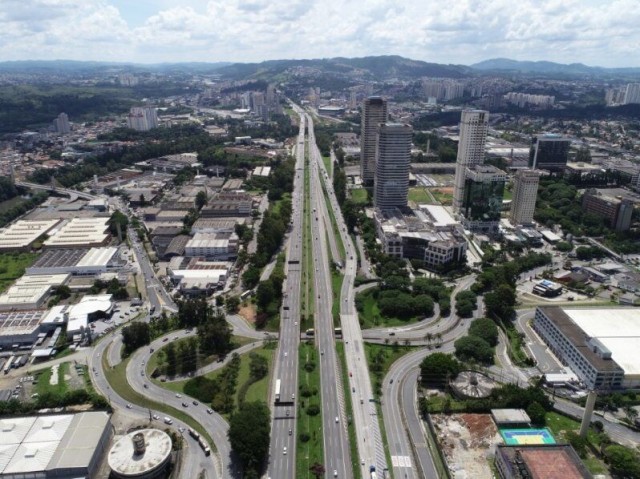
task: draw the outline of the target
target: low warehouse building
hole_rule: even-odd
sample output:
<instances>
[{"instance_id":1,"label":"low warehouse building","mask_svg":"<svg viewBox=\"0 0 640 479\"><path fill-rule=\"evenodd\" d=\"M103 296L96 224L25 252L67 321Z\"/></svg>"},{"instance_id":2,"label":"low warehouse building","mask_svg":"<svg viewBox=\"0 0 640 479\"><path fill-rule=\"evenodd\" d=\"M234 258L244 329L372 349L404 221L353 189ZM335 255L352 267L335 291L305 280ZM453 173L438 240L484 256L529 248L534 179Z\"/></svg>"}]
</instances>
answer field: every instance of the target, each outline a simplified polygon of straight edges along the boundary
<instances>
[{"instance_id":1,"label":"low warehouse building","mask_svg":"<svg viewBox=\"0 0 640 479\"><path fill-rule=\"evenodd\" d=\"M50 478L63 479L70 479L82 477L94 477L111 437L111 428L109 415L104 412L86 412L77 414L50 415L23 417L17 417L0 419L0 479Z\"/></svg>"}]
</instances>

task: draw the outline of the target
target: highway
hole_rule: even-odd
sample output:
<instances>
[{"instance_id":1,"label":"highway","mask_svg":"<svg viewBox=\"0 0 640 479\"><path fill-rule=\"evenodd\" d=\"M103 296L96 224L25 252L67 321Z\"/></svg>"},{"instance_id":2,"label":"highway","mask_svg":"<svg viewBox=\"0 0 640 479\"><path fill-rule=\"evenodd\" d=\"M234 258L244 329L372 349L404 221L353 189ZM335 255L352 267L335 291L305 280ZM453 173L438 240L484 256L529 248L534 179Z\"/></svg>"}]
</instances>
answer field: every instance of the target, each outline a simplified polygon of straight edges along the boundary
<instances>
[{"instance_id":1,"label":"highway","mask_svg":"<svg viewBox=\"0 0 640 479\"><path fill-rule=\"evenodd\" d=\"M339 234L345 248L345 258L343 270L343 282L340 294L340 318L347 366L349 373L348 381L349 389L345 393L351 395L352 409L352 418L356 435L359 458L355 458L361 469L361 477L369 477L372 465L381 477L387 466L376 403L372 401L374 397L368 367L367 359L355 304L355 292L354 283L357 272L357 254L352 240L349 234L336 198L332 182L323 162L319 160L320 179L324 182L330 205L334 215ZM318 211L328 222L327 230L331 239L335 236L329 215L322 206Z\"/></svg>"},{"instance_id":2,"label":"highway","mask_svg":"<svg viewBox=\"0 0 640 479\"><path fill-rule=\"evenodd\" d=\"M344 399L339 364L335 346L334 327L332 311L333 297L330 264L328 253L326 233L323 225L329 224L327 207L321 183L322 158L316 144L311 117L307 114L309 149L310 187L311 211L311 236L313 254L315 306L314 312L316 331L316 343L320 350L320 368L325 467L328 476L343 478L353 477L347 429ZM333 234L332 228L329 234Z\"/></svg>"},{"instance_id":3,"label":"highway","mask_svg":"<svg viewBox=\"0 0 640 479\"><path fill-rule=\"evenodd\" d=\"M272 478L291 479L296 478L296 417L295 396L298 386L298 349L300 338L300 322L302 270L302 240L304 193L305 127L304 116L300 115L300 128L295 149L296 158L294 184L292 196L292 217L289 238L286 247L285 278L281 313L279 345L274 363L274 372L271 386L272 422L268 476ZM280 396L276 399L275 388L276 380L280 380L281 387Z\"/></svg>"}]
</instances>

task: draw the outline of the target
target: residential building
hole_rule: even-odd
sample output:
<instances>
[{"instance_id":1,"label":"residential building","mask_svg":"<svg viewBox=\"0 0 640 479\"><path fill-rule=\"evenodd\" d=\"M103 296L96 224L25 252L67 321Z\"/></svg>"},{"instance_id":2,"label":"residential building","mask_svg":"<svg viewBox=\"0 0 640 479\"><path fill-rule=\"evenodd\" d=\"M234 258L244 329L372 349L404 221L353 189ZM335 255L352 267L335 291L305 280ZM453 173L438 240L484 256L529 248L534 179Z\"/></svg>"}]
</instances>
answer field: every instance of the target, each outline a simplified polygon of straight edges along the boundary
<instances>
[{"instance_id":1,"label":"residential building","mask_svg":"<svg viewBox=\"0 0 640 479\"><path fill-rule=\"evenodd\" d=\"M57 118L53 122L54 128L56 133L63 134L68 134L71 130L69 121L66 113L60 113Z\"/></svg>"},{"instance_id":2,"label":"residential building","mask_svg":"<svg viewBox=\"0 0 640 479\"><path fill-rule=\"evenodd\" d=\"M361 123L361 176L362 180L365 185L370 185L374 182L376 165L376 146L378 129L379 125L387 122L388 116L388 107L387 100L381 97L369 97L364 100L362 108Z\"/></svg>"},{"instance_id":3,"label":"residential building","mask_svg":"<svg viewBox=\"0 0 640 479\"><path fill-rule=\"evenodd\" d=\"M513 193L510 213L510 217L512 225L532 224L535 207L540 176L538 172L533 170L518 170L514 177Z\"/></svg>"},{"instance_id":4,"label":"residential building","mask_svg":"<svg viewBox=\"0 0 640 479\"><path fill-rule=\"evenodd\" d=\"M506 173L491 165L478 165L466 168L462 202L458 211L464 227L470 230L493 234L497 233L501 214L505 183L507 179Z\"/></svg>"},{"instance_id":5,"label":"residential building","mask_svg":"<svg viewBox=\"0 0 640 479\"><path fill-rule=\"evenodd\" d=\"M555 134L545 134L533 137L529 154L529 168L534 169L556 172L564 170L568 160L570 146L571 140Z\"/></svg>"},{"instance_id":6,"label":"residential building","mask_svg":"<svg viewBox=\"0 0 640 479\"><path fill-rule=\"evenodd\" d=\"M627 84L624 96L624 104L636 104L640 103L640 83L631 83Z\"/></svg>"},{"instance_id":7,"label":"residential building","mask_svg":"<svg viewBox=\"0 0 640 479\"><path fill-rule=\"evenodd\" d=\"M412 137L413 131L411 125L394 123L384 123L379 126L376 147L376 163L374 187L374 206L381 209L390 208L402 208L407 207Z\"/></svg>"},{"instance_id":8,"label":"residential building","mask_svg":"<svg viewBox=\"0 0 640 479\"><path fill-rule=\"evenodd\" d=\"M146 131L158 127L157 109L153 107L132 107L127 118L127 124L129 128L139 131Z\"/></svg>"},{"instance_id":9,"label":"residential building","mask_svg":"<svg viewBox=\"0 0 640 479\"><path fill-rule=\"evenodd\" d=\"M482 110L464 110L461 115L460 129L454 185L453 210L457 213L462 206L466 176L466 169L471 166L484 164L485 154L485 145L488 128L488 122L489 112Z\"/></svg>"},{"instance_id":10,"label":"residential building","mask_svg":"<svg viewBox=\"0 0 640 479\"><path fill-rule=\"evenodd\" d=\"M617 231L626 231L630 229L634 206L632 201L628 199L615 197L594 189L588 189L584 194L582 200L582 207L583 211L602 217L608 223L609 227Z\"/></svg>"}]
</instances>

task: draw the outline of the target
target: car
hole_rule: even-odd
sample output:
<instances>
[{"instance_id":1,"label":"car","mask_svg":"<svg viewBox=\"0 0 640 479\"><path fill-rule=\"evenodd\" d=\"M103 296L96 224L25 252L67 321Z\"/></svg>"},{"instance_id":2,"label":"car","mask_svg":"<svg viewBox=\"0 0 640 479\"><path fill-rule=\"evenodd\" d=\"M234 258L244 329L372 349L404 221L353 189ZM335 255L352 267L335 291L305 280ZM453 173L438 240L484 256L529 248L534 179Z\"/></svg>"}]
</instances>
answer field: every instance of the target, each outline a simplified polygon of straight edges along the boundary
<instances>
[{"instance_id":1,"label":"car","mask_svg":"<svg viewBox=\"0 0 640 479\"><path fill-rule=\"evenodd\" d=\"M339 423L339 418L337 415L335 418L335 422L338 423Z\"/></svg>"},{"instance_id":2,"label":"car","mask_svg":"<svg viewBox=\"0 0 640 479\"><path fill-rule=\"evenodd\" d=\"M198 401L194 400L193 403L193 405L198 406L199 405Z\"/></svg>"},{"instance_id":3,"label":"car","mask_svg":"<svg viewBox=\"0 0 640 479\"><path fill-rule=\"evenodd\" d=\"M182 402L182 406L186 408L188 407L188 403L186 402Z\"/></svg>"},{"instance_id":4,"label":"car","mask_svg":"<svg viewBox=\"0 0 640 479\"><path fill-rule=\"evenodd\" d=\"M164 337L163 342L167 342L169 338L167 338L169 337L165 338Z\"/></svg>"},{"instance_id":5,"label":"car","mask_svg":"<svg viewBox=\"0 0 640 479\"><path fill-rule=\"evenodd\" d=\"M324 355L324 350L321 350L321 355Z\"/></svg>"},{"instance_id":6,"label":"car","mask_svg":"<svg viewBox=\"0 0 640 479\"><path fill-rule=\"evenodd\" d=\"M397 334L395 332L391 332L390 331L389 336L394 336Z\"/></svg>"},{"instance_id":7,"label":"car","mask_svg":"<svg viewBox=\"0 0 640 479\"><path fill-rule=\"evenodd\" d=\"M209 408L205 411L209 414L213 414L213 413L212 409L209 409Z\"/></svg>"},{"instance_id":8,"label":"car","mask_svg":"<svg viewBox=\"0 0 640 479\"><path fill-rule=\"evenodd\" d=\"M394 378L390 379L390 384L393 383L394 379L392 379Z\"/></svg>"},{"instance_id":9,"label":"car","mask_svg":"<svg viewBox=\"0 0 640 479\"><path fill-rule=\"evenodd\" d=\"M150 353L153 353L155 351L154 348L150 348Z\"/></svg>"},{"instance_id":10,"label":"car","mask_svg":"<svg viewBox=\"0 0 640 479\"><path fill-rule=\"evenodd\" d=\"M145 389L148 389L148 384L145 383L143 386Z\"/></svg>"},{"instance_id":11,"label":"car","mask_svg":"<svg viewBox=\"0 0 640 479\"><path fill-rule=\"evenodd\" d=\"M352 377L352 372L349 372L349 377Z\"/></svg>"},{"instance_id":12,"label":"car","mask_svg":"<svg viewBox=\"0 0 640 479\"><path fill-rule=\"evenodd\" d=\"M287 446L283 447L283 455L286 455L287 453L287 447L285 447Z\"/></svg>"},{"instance_id":13,"label":"car","mask_svg":"<svg viewBox=\"0 0 640 479\"><path fill-rule=\"evenodd\" d=\"M288 355L288 354L286 351L284 354L284 357L287 357Z\"/></svg>"},{"instance_id":14,"label":"car","mask_svg":"<svg viewBox=\"0 0 640 479\"><path fill-rule=\"evenodd\" d=\"M131 409L132 407L132 405L128 403L127 402L126 407L127 409Z\"/></svg>"},{"instance_id":15,"label":"car","mask_svg":"<svg viewBox=\"0 0 640 479\"><path fill-rule=\"evenodd\" d=\"M292 393L291 398L293 401L295 399L295 395L296 394Z\"/></svg>"},{"instance_id":16,"label":"car","mask_svg":"<svg viewBox=\"0 0 640 479\"><path fill-rule=\"evenodd\" d=\"M183 396L181 395L182 394L176 393L175 397L177 398L181 398Z\"/></svg>"},{"instance_id":17,"label":"car","mask_svg":"<svg viewBox=\"0 0 640 479\"><path fill-rule=\"evenodd\" d=\"M155 414L151 417L155 420L159 420L160 419L159 415Z\"/></svg>"},{"instance_id":18,"label":"car","mask_svg":"<svg viewBox=\"0 0 640 479\"><path fill-rule=\"evenodd\" d=\"M144 371L141 371L141 376L145 376L145 375Z\"/></svg>"},{"instance_id":19,"label":"car","mask_svg":"<svg viewBox=\"0 0 640 479\"><path fill-rule=\"evenodd\" d=\"M365 465L365 461L362 457L361 461L361 465Z\"/></svg>"},{"instance_id":20,"label":"car","mask_svg":"<svg viewBox=\"0 0 640 479\"><path fill-rule=\"evenodd\" d=\"M286 411L286 416L290 416L290 411L288 408Z\"/></svg>"},{"instance_id":21,"label":"car","mask_svg":"<svg viewBox=\"0 0 640 479\"><path fill-rule=\"evenodd\" d=\"M355 393L355 387L352 387L352 392Z\"/></svg>"},{"instance_id":22,"label":"car","mask_svg":"<svg viewBox=\"0 0 640 479\"><path fill-rule=\"evenodd\" d=\"M333 473L333 477L338 477L338 475L337 470L334 470Z\"/></svg>"}]
</instances>

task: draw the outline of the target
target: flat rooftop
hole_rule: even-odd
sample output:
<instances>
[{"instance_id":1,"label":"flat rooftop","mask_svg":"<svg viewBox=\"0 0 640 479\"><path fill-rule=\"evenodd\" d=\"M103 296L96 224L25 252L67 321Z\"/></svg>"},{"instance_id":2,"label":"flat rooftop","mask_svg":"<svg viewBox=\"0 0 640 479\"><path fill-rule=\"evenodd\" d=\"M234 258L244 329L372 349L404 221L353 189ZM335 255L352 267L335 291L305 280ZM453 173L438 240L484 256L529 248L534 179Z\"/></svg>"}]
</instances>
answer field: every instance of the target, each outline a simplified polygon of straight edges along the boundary
<instances>
[{"instance_id":1,"label":"flat rooftop","mask_svg":"<svg viewBox=\"0 0 640 479\"><path fill-rule=\"evenodd\" d=\"M640 357L638 353L640 349L640 309L628 308L621 308L599 309L592 308L590 309L564 309L565 314L589 337L597 338L612 354L612 359L625 370L625 375L640 375Z\"/></svg>"},{"instance_id":2,"label":"flat rooftop","mask_svg":"<svg viewBox=\"0 0 640 479\"><path fill-rule=\"evenodd\" d=\"M60 220L52 219L50 220L18 220L5 229L0 230L0 250L5 249L16 249L25 248L29 246L40 236L48 232L58 224Z\"/></svg>"},{"instance_id":3,"label":"flat rooftop","mask_svg":"<svg viewBox=\"0 0 640 479\"><path fill-rule=\"evenodd\" d=\"M70 248L89 245L102 244L107 240L109 235L108 228L109 218L73 218L62 226L48 239L44 243L45 247L63 248L66 247Z\"/></svg>"}]
</instances>

